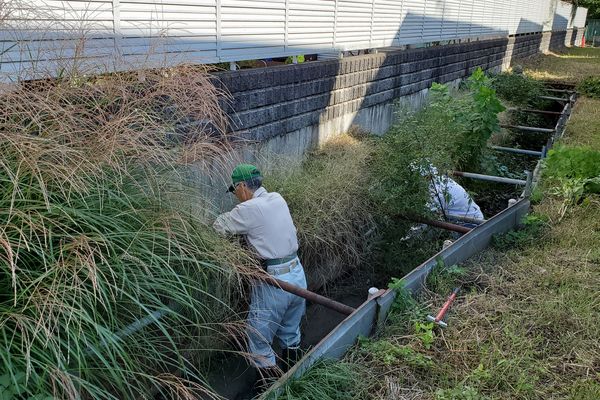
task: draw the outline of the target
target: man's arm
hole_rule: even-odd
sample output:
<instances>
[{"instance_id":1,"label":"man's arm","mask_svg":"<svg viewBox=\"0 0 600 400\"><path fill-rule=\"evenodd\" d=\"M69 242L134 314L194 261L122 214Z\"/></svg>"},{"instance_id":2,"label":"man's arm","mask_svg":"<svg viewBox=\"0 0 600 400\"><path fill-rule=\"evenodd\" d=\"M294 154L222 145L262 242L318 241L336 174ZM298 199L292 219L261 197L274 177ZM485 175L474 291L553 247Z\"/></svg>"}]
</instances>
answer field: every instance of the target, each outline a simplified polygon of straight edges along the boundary
<instances>
[{"instance_id":1,"label":"man's arm","mask_svg":"<svg viewBox=\"0 0 600 400\"><path fill-rule=\"evenodd\" d=\"M221 234L247 234L250 229L257 223L252 208L242 203L238 205L229 212L223 213L217 217L213 224L214 229Z\"/></svg>"}]
</instances>

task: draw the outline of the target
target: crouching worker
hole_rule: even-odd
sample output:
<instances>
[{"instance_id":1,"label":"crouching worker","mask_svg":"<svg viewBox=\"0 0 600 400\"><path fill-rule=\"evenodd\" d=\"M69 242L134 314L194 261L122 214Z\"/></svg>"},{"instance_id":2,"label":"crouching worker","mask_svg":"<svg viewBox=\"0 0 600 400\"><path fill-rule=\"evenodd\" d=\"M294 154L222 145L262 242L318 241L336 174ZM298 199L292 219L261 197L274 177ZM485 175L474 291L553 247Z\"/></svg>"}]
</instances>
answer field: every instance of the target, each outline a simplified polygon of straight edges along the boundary
<instances>
[{"instance_id":1,"label":"crouching worker","mask_svg":"<svg viewBox=\"0 0 600 400\"><path fill-rule=\"evenodd\" d=\"M219 215L212 226L222 234L244 234L249 244L262 260L263 266L268 273L278 279L303 288L307 287L303 268L297 256L298 244L296 230L286 202L280 194L267 192L262 186L262 175L254 165L240 164L232 172L232 184L229 189L237 198L241 202L229 212ZM252 285L248 322L248 333L249 348L254 366L258 368L259 377L255 385L255 394L263 392L278 375L275 353L272 348L273 341L276 337L283 351L283 357L287 366L293 363L300 357L300 321L305 312L305 303L304 299L262 282L256 281Z\"/></svg>"},{"instance_id":2,"label":"crouching worker","mask_svg":"<svg viewBox=\"0 0 600 400\"><path fill-rule=\"evenodd\" d=\"M484 218L480 208L462 186L446 175L440 175L434 166L430 165L422 170L421 168L421 173L429 179L429 188L430 198L429 207L432 211L442 213L448 220L453 220L466 226L473 227L477 225L463 222L468 219L477 220L483 220Z\"/></svg>"}]
</instances>

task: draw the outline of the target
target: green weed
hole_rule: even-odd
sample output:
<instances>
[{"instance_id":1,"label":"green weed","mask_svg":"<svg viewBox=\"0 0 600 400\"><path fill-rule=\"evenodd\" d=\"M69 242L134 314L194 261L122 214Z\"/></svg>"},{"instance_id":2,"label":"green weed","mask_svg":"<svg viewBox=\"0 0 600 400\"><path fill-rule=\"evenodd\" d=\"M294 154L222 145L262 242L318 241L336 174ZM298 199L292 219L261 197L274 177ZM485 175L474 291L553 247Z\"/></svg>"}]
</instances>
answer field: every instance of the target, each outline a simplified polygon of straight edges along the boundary
<instances>
[{"instance_id":1,"label":"green weed","mask_svg":"<svg viewBox=\"0 0 600 400\"><path fill-rule=\"evenodd\" d=\"M461 280L465 278L467 271L466 269L460 266L454 265L446 267L442 260L440 259L437 264L427 276L426 284L428 289L442 296L448 296L453 289L459 284Z\"/></svg>"},{"instance_id":2,"label":"green weed","mask_svg":"<svg viewBox=\"0 0 600 400\"><path fill-rule=\"evenodd\" d=\"M544 230L548 228L548 217L540 214L529 214L522 219L521 224L519 228L500 235L495 235L492 240L492 244L496 249L505 251L514 248L523 248L534 243L543 234Z\"/></svg>"},{"instance_id":3,"label":"green weed","mask_svg":"<svg viewBox=\"0 0 600 400\"><path fill-rule=\"evenodd\" d=\"M330 361L320 361L313 366L299 378L290 380L283 389L283 393L276 398L279 400L360 400L364 399L368 392L367 377L369 373L365 368L353 363Z\"/></svg>"},{"instance_id":4,"label":"green weed","mask_svg":"<svg viewBox=\"0 0 600 400\"><path fill-rule=\"evenodd\" d=\"M435 393L435 400L485 400L489 398L482 395L474 388L470 386L465 385L461 385L450 389L438 389Z\"/></svg>"},{"instance_id":5,"label":"green weed","mask_svg":"<svg viewBox=\"0 0 600 400\"><path fill-rule=\"evenodd\" d=\"M589 97L598 99L600 96L600 77L594 76L589 76L580 82L577 86L577 90L582 94Z\"/></svg>"},{"instance_id":6,"label":"green weed","mask_svg":"<svg viewBox=\"0 0 600 400\"><path fill-rule=\"evenodd\" d=\"M548 157L545 164L544 175L548 180L546 184L549 193L563 199L560 209L560 216L563 218L568 209L584 200L585 196L591 193L600 193L600 152L589 148L568 146L558 146L549 152Z\"/></svg>"},{"instance_id":7,"label":"green weed","mask_svg":"<svg viewBox=\"0 0 600 400\"><path fill-rule=\"evenodd\" d=\"M416 351L411 347L406 345L399 345L384 339L374 340L363 337L359 339L359 348L361 353L366 353L374 359L384 363L388 366L392 366L399 363L406 364L410 367L425 370L430 369L433 365L431 357Z\"/></svg>"},{"instance_id":8,"label":"green weed","mask_svg":"<svg viewBox=\"0 0 600 400\"><path fill-rule=\"evenodd\" d=\"M523 74L505 72L494 76L491 78L491 86L495 89L498 96L504 100L516 106L539 107L541 102L538 97L547 93L542 82L531 78Z\"/></svg>"},{"instance_id":9,"label":"green weed","mask_svg":"<svg viewBox=\"0 0 600 400\"><path fill-rule=\"evenodd\" d=\"M594 178L600 176L600 151L594 150L590 148L575 146L563 146L559 145L548 152L548 156L545 164L544 175L550 178L576 178L583 179Z\"/></svg>"}]
</instances>

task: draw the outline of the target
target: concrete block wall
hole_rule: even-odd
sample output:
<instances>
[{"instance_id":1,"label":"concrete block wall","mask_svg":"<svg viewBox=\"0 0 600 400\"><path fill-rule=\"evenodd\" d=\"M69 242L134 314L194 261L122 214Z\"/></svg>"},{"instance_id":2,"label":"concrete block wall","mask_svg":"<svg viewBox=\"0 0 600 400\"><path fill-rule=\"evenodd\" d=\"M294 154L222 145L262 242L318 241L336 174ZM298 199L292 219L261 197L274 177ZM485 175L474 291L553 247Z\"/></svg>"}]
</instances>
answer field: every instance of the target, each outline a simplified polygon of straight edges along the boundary
<instances>
[{"instance_id":1,"label":"concrete block wall","mask_svg":"<svg viewBox=\"0 0 600 400\"><path fill-rule=\"evenodd\" d=\"M488 70L500 70L509 66L512 60L532 55L544 50L563 47L567 38L566 32L547 32L415 49L390 51L335 60L218 73L219 85L231 93L231 101L226 105L232 124L232 131L240 138L263 144L273 140L279 144L263 146L273 152L299 154L321 142L323 137L343 132L355 123L374 133L384 133L392 123L393 101L402 98L423 98L422 92L427 91L433 82L448 83L467 77L478 67Z\"/></svg>"},{"instance_id":2,"label":"concrete block wall","mask_svg":"<svg viewBox=\"0 0 600 400\"><path fill-rule=\"evenodd\" d=\"M498 71L508 67L515 59L565 47L566 32L547 32L425 48L382 52L342 59L237 71L229 71L216 74L217 85L231 93L231 99L222 103L231 118L233 135L244 139L232 154L228 154L226 160L190 172L190 180L202 186L201 190L221 211L231 208L232 196L223 196L223 188L228 185L231 168L238 162L254 162L265 171L302 160L306 152L356 125L376 134L384 134L394 121L395 101L399 102L403 108L418 109L426 101L429 88L433 82L456 84L469 75L478 67Z\"/></svg>"}]
</instances>

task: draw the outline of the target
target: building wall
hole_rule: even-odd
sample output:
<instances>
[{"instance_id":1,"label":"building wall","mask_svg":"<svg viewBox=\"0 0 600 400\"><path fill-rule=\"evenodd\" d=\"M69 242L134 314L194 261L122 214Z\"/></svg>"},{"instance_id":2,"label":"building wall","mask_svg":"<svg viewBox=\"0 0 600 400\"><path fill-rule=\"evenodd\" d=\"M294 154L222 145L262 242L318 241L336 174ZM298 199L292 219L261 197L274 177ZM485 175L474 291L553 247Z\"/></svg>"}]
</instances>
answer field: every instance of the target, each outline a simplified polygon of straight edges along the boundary
<instances>
[{"instance_id":1,"label":"building wall","mask_svg":"<svg viewBox=\"0 0 600 400\"><path fill-rule=\"evenodd\" d=\"M90 74L122 70L172 66L182 62L203 63L224 62L319 53L336 53L389 46L412 45L443 41L498 37L546 31L563 31L571 27L584 27L587 10L558 0L239 0L13 0L1 2L0 14L7 16L0 23L0 82L51 77L71 71Z\"/></svg>"}]
</instances>

